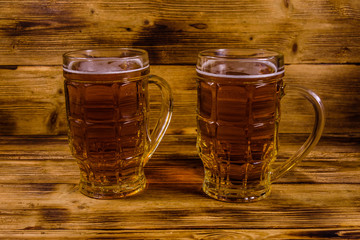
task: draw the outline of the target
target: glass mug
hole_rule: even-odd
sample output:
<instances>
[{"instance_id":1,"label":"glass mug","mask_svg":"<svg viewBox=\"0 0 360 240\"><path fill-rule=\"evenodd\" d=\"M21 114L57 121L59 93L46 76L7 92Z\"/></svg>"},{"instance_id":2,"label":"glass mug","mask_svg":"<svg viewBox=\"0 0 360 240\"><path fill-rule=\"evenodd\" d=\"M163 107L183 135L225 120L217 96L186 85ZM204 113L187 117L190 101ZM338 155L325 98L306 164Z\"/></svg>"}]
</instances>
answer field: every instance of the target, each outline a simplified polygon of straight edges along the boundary
<instances>
[{"instance_id":1,"label":"glass mug","mask_svg":"<svg viewBox=\"0 0 360 240\"><path fill-rule=\"evenodd\" d=\"M274 169L272 167L278 153L278 130L280 119L280 101L284 94L284 62L283 55L272 51L252 49L210 49L199 53L196 69L197 73L197 93L198 97L197 110L197 150L204 166L204 174L203 190L207 195L218 200L233 202L249 202L258 200L270 194L271 183L282 176L304 158L317 143L324 127L324 107L319 97L313 92L302 87L294 86L287 86L286 90L297 91L310 101L315 110L315 122L313 131L307 140L295 154L280 166Z\"/></svg>"},{"instance_id":2,"label":"glass mug","mask_svg":"<svg viewBox=\"0 0 360 240\"><path fill-rule=\"evenodd\" d=\"M79 186L80 192L87 196L100 199L109 199L126 197L142 191L146 186L146 180L143 168L157 147L163 137L172 117L172 96L170 87L164 79L150 74L148 55L146 51L138 49L121 48L116 49L81 50L69 52L63 55L63 69L68 127L68 135L71 152L76 159L80 170L80 182ZM149 132L149 110L148 83L153 83L159 87L162 93L162 104L158 121L152 133Z\"/></svg>"}]
</instances>

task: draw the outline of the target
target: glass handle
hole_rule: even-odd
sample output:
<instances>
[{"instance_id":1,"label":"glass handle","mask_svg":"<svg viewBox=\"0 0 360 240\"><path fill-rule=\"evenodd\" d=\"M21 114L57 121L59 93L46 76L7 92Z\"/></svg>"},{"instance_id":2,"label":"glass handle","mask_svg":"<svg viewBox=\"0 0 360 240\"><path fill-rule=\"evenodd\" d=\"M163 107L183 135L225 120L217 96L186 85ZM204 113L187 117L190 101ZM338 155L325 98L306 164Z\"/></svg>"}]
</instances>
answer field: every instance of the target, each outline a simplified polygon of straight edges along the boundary
<instances>
[{"instance_id":1,"label":"glass handle","mask_svg":"<svg viewBox=\"0 0 360 240\"><path fill-rule=\"evenodd\" d=\"M312 149L318 142L321 136L325 123L325 112L323 104L319 96L312 91L303 87L295 85L287 86L286 89L300 93L304 97L309 101L310 101L314 109L315 113L315 119L314 126L312 132L303 145L298 149L296 153L280 166L275 169L272 173L271 180L273 182L281 177L291 169L305 157Z\"/></svg>"},{"instance_id":2,"label":"glass handle","mask_svg":"<svg viewBox=\"0 0 360 240\"><path fill-rule=\"evenodd\" d=\"M159 118L156 124L152 133L150 134L149 139L150 143L143 161L143 165L145 165L151 157L155 151L163 137L170 123L172 115L173 107L173 99L171 89L168 83L162 78L158 76L154 75L149 75L149 80L147 81L151 84L152 83L159 87L161 94L162 98L160 114Z\"/></svg>"}]
</instances>

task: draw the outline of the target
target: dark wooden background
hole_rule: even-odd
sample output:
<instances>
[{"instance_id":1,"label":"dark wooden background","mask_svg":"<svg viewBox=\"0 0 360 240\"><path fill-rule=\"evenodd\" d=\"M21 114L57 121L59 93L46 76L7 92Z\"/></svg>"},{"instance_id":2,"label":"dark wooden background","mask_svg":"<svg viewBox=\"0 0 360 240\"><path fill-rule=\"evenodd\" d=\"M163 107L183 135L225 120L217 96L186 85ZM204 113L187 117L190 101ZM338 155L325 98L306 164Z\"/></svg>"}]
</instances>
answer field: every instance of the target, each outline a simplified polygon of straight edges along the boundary
<instances>
[{"instance_id":1,"label":"dark wooden background","mask_svg":"<svg viewBox=\"0 0 360 240\"><path fill-rule=\"evenodd\" d=\"M89 0L70 1L46 0L0 0L0 238L58 238L64 236L71 238L156 238L215 239L220 236L228 236L223 239L251 239L268 238L281 239L298 238L337 239L360 238L360 1L356 0L205 0L135 0L131 1ZM195 126L196 94L194 68L197 52L209 48L262 48L280 51L285 54L286 70L285 80L289 84L300 84L317 92L324 102L327 120L323 138L314 150L297 168L274 185L273 192L268 199L252 204L226 204L209 199L201 193L202 166L195 149L196 135ZM97 47L134 47L148 50L152 66L151 71L167 80L173 89L174 99L174 115L166 136L147 167L149 190L138 196L120 201L96 201L80 195L77 190L78 170L66 143L66 128L61 56L65 51ZM281 139L283 143L279 159L283 160L294 152L311 130L313 112L310 105L296 95L288 94L282 105ZM152 100L155 113L158 108L159 95L154 88Z\"/></svg>"}]
</instances>

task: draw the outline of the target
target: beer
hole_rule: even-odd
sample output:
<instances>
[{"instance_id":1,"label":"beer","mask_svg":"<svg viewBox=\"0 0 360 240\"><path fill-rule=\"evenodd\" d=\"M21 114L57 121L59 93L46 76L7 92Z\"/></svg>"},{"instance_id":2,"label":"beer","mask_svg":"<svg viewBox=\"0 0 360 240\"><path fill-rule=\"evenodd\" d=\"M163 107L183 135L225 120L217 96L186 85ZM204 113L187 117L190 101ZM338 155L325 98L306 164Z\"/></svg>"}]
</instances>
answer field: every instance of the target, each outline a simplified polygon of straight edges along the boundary
<instances>
[{"instance_id":1,"label":"beer","mask_svg":"<svg viewBox=\"0 0 360 240\"><path fill-rule=\"evenodd\" d=\"M78 162L81 174L80 190L93 197L97 197L95 192L102 196L106 194L108 185L110 194L116 192L126 195L136 186L145 184L143 169L142 158L145 152L147 141L147 130L146 121L148 108L147 101L147 86L146 82L149 68L142 68L134 62L127 63L126 70L116 71L115 73L109 72L106 68L102 74L100 69L114 63L106 60L93 63L89 66L82 66L87 71L81 71L81 67L75 66L76 71L64 69L66 101L69 129L69 139L71 151ZM96 74L88 71L90 67L97 68ZM115 185L118 189L114 190Z\"/></svg>"},{"instance_id":2,"label":"beer","mask_svg":"<svg viewBox=\"0 0 360 240\"><path fill-rule=\"evenodd\" d=\"M102 199L108 199L121 198L133 195L145 189L146 185L146 178L143 169L161 141L170 122L172 114L172 99L171 88L165 80L155 75L150 75L148 54L145 50L126 48L106 48L93 50L78 50L63 54L63 67L65 95L68 125L68 135L71 152L76 159L80 170L80 182L79 186L80 192L87 196ZM148 84L155 84L161 92L161 108L155 125L150 134L149 127L149 109Z\"/></svg>"},{"instance_id":3,"label":"beer","mask_svg":"<svg viewBox=\"0 0 360 240\"><path fill-rule=\"evenodd\" d=\"M197 148L205 169L204 190L207 194L221 200L236 201L240 198L244 201L252 201L247 197L264 195L269 191L270 181L271 163L276 159L278 140L278 127L280 119L280 100L283 94L283 72L277 72L272 63L252 60L242 63L218 61L214 63L210 61L203 64L201 70L197 69L197 91L198 95L197 116Z\"/></svg>"}]
</instances>

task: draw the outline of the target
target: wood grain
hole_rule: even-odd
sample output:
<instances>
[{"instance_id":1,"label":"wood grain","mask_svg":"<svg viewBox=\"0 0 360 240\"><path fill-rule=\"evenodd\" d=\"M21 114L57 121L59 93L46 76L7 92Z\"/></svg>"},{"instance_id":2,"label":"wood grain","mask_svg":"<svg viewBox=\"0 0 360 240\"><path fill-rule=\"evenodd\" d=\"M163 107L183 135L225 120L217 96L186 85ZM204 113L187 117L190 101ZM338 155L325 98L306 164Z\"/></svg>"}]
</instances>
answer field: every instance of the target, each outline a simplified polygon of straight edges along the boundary
<instances>
[{"instance_id":1,"label":"wood grain","mask_svg":"<svg viewBox=\"0 0 360 240\"><path fill-rule=\"evenodd\" d=\"M0 237L10 239L16 238L29 239L40 238L55 239L60 236L72 239L88 238L167 239L209 239L222 237L226 239L291 239L295 238L308 239L351 239L359 237L360 207L360 183L357 177L359 166L359 134L351 136L335 135L325 135L313 152L298 167L279 182L274 184L271 195L266 199L255 203L245 204L224 203L208 198L201 192L202 172L202 165L193 146L195 142L192 136L168 135L146 167L146 173L149 183L148 188L141 194L121 200L94 200L80 194L77 187L78 171L75 161L70 155L65 136L44 137L38 136L16 136L0 137L0 214ZM305 137L304 133L296 136L283 134L282 139L292 143L282 145L283 149L282 158L288 156ZM175 150L181 141L181 149Z\"/></svg>"},{"instance_id":2,"label":"wood grain","mask_svg":"<svg viewBox=\"0 0 360 240\"><path fill-rule=\"evenodd\" d=\"M43 137L39 136L30 137L26 136L0 137L0 177L0 183L5 184L19 183L30 184L43 184L49 187L59 184L76 184L79 175L79 171L75 161L70 152L66 136ZM354 136L336 135L325 135L306 159L289 174L280 179L278 183L295 183L318 184L330 183L335 184L360 184L360 179L355 177L360 166L360 144L359 146L360 137L358 134ZM146 174L151 184L196 184L200 187L203 176L203 167L196 151L196 137L192 135L166 135L160 144L153 158L146 167ZM281 134L280 139L279 164L292 155L306 139L306 134Z\"/></svg>"},{"instance_id":3,"label":"wood grain","mask_svg":"<svg viewBox=\"0 0 360 240\"><path fill-rule=\"evenodd\" d=\"M209 0L132 0L89 0L69 1L47 0L1 0L0 5L0 239L210 239L360 239L360 106L360 1L346 0L245 0L241 1ZM286 70L285 79L288 85L298 84L309 88L319 94L326 108L326 124L324 134L318 144L308 156L290 172L273 184L269 198L250 204L237 204L220 202L209 198L202 193L203 167L196 150L196 84L194 67L198 51L210 48L262 48L280 51L285 54ZM146 49L150 53L151 72L166 79L172 88L174 97L174 112L172 122L161 144L145 168L148 186L143 193L129 198L117 200L94 200L81 195L78 190L79 169L68 148L61 56L65 51L97 47L134 47ZM281 164L294 153L306 139L314 120L311 105L294 93L288 91L282 102L282 113L279 156L274 166ZM155 87L150 87L152 118L153 123L160 108L160 94Z\"/></svg>"},{"instance_id":4,"label":"wood grain","mask_svg":"<svg viewBox=\"0 0 360 240\"><path fill-rule=\"evenodd\" d=\"M123 230L138 230L145 229L150 230L192 229L239 229L288 228L293 229L300 226L304 228L313 228L315 224L317 228L357 228L360 220L358 197L360 189L359 185L334 184L281 184L273 186L271 195L264 201L257 202L253 204L234 204L219 202L205 196L196 185L188 184L186 188L176 184L170 184L159 186L153 183L145 192L130 198L111 201L101 201L87 198L79 193L76 184L57 184L51 189L36 184L30 185L20 184L0 185L1 192L0 197L1 201L2 223L0 230L14 229L55 230L110 230L114 229Z\"/></svg>"},{"instance_id":5,"label":"wood grain","mask_svg":"<svg viewBox=\"0 0 360 240\"><path fill-rule=\"evenodd\" d=\"M75 2L46 0L39 1L6 0L1 2L0 15L0 65L61 65L61 53L73 49L126 46L143 48L149 51L153 64L195 64L197 51L209 48L223 48L238 47L274 49L285 53L287 63L359 63L360 37L359 31L360 23L360 5L358 1L346 0L342 1L288 0L270 0L265 2L260 0L232 1L204 0L195 1L143 0L129 1L83 0Z\"/></svg>"},{"instance_id":6,"label":"wood grain","mask_svg":"<svg viewBox=\"0 0 360 240\"><path fill-rule=\"evenodd\" d=\"M0 134L7 135L47 135L66 134L66 115L65 111L62 70L60 66L20 66L15 69L0 69L0 73L2 77L0 84ZM285 79L288 84L298 84L309 88L318 93L325 105L327 121L325 131L327 133L347 133L360 131L360 109L359 105L360 99L360 65L319 65L297 64L286 66L286 74ZM193 66L167 65L155 65L151 67L152 73L159 75L168 81L173 90L174 100L174 115L168 131L169 134L195 134L196 124L195 120L196 108L196 76ZM290 92L283 100L282 107L282 113L281 132L299 133L310 132L313 121L313 111L311 105L297 95ZM160 93L154 86L151 90L152 107L154 111L154 119L159 108Z\"/></svg>"},{"instance_id":7,"label":"wood grain","mask_svg":"<svg viewBox=\"0 0 360 240\"><path fill-rule=\"evenodd\" d=\"M360 229L346 228L331 228L309 229L303 229L299 228L291 229L243 229L239 230L235 229L207 229L195 230L191 229L179 230L75 230L69 237L66 230L51 230L30 228L23 230L16 230L12 231L6 230L0 233L0 237L10 239L56 239L63 238L65 234L67 239L82 239L86 238L91 239L112 239L116 238L125 239L191 239L199 240L212 239L257 239L274 239L278 240L299 239L314 239L315 237L319 240L338 239L356 239L360 237Z\"/></svg>"}]
</instances>

